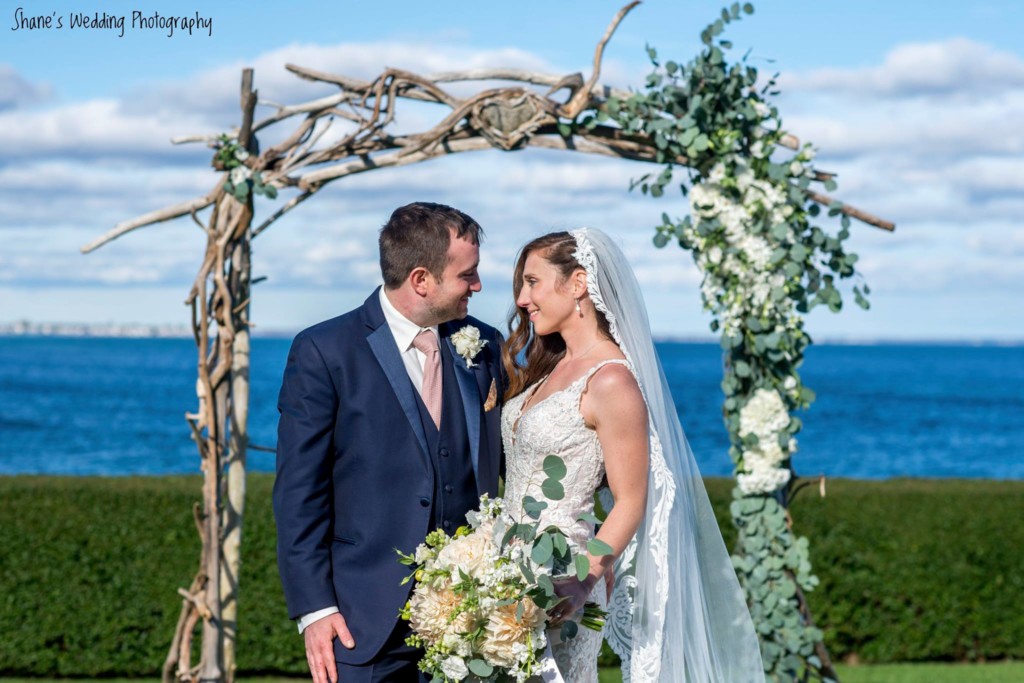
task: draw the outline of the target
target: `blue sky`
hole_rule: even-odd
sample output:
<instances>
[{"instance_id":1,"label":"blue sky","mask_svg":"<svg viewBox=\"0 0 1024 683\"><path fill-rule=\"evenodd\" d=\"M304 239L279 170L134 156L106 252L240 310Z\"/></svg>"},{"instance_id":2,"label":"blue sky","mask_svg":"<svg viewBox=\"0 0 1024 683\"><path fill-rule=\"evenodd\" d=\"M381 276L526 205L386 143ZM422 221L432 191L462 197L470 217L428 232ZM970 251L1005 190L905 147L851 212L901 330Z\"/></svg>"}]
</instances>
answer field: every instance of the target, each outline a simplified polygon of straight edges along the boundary
<instances>
[{"instance_id":1,"label":"blue sky","mask_svg":"<svg viewBox=\"0 0 1024 683\"><path fill-rule=\"evenodd\" d=\"M220 132L237 123L239 69L254 65L261 98L293 104L331 91L301 81L282 69L287 62L369 79L387 65L424 73L474 66L515 66L559 74L589 70L594 46L620 2L520 2L510 17L507 3L391 2L188 3L167 2L12 2L0 9L0 315L0 322L21 319L87 322L185 322L187 311L182 305L203 250L203 238L191 221L181 220L136 232L86 257L77 248L122 220L205 192L213 182L205 147L170 145L172 135ZM1024 133L1023 7L1019 3L755 2L756 13L728 29L737 57L747 50L763 71L782 71L780 104L788 130L818 146L818 167L839 173L838 197L899 223L894 235L855 223L852 244L873 294L870 313L851 306L839 316L816 310L807 323L814 336L843 338L1024 339ZM709 336L698 296L699 276L684 251L653 249L649 239L662 211L683 216L686 204L678 195L655 200L627 192L629 180L645 171L636 163L529 150L512 154L485 152L341 180L255 241L254 273L269 276L256 292L253 319L264 328L298 328L358 305L375 284L375 231L396 205L418 199L442 201L465 209L482 223L489 236L484 246L484 289L471 312L495 324L505 319L511 263L519 244L548 229L593 224L619 236L640 274L657 334ZM685 62L697 51L699 30L719 12L721 2L648 0L627 16L606 52L602 83L638 87L648 69L643 47L649 42L665 57ZM130 14L134 11L212 18L212 34L165 36L161 30L68 30L68 12ZM11 30L21 4L28 14L64 16L64 29ZM408 129L429 127L438 117L437 109L410 107L398 123ZM260 198L257 218L276 205Z\"/></svg>"}]
</instances>

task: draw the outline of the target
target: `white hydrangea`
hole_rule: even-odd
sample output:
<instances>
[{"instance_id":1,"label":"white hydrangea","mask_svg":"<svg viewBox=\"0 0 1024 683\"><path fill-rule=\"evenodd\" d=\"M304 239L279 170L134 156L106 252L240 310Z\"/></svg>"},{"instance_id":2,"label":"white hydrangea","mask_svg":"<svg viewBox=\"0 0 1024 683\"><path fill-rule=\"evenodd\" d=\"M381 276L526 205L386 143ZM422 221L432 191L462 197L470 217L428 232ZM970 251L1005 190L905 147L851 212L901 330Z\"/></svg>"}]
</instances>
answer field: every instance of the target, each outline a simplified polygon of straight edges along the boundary
<instances>
[{"instance_id":1,"label":"white hydrangea","mask_svg":"<svg viewBox=\"0 0 1024 683\"><path fill-rule=\"evenodd\" d=\"M737 482L740 490L747 495L772 493L790 481L791 474L789 470L785 468L764 467L748 472L737 474Z\"/></svg>"},{"instance_id":2,"label":"white hydrangea","mask_svg":"<svg viewBox=\"0 0 1024 683\"><path fill-rule=\"evenodd\" d=\"M790 297L774 298L771 293L779 288L786 292L788 277L780 270L772 270L772 256L778 245L787 248L799 239L790 221L794 212L784 184L758 179L743 159L731 159L726 163L717 164L706 176L705 182L693 188L690 194L692 222L688 239L697 249L695 257L704 274L701 290L705 306L715 313L726 336L734 336L743 329L745 320L751 315L770 320L768 329L780 334L798 330L802 324ZM757 444L743 451L738 483L744 494L770 493L785 485L791 477L790 469L779 466L796 451L796 441L784 434L791 421L782 393L763 387L754 393L740 411L739 436L757 435ZM813 152L804 149L787 170L791 176L800 177L809 172ZM800 397L796 378L787 378L781 390L794 401ZM751 147L752 157L763 158L771 154L765 141L758 138ZM763 118L770 116L769 107L756 101L754 107ZM782 358L792 359L792 352L783 349ZM701 224L715 220L710 231ZM701 229L706 235L696 239Z\"/></svg>"},{"instance_id":3,"label":"white hydrangea","mask_svg":"<svg viewBox=\"0 0 1024 683\"><path fill-rule=\"evenodd\" d=\"M763 280L758 282L751 288L751 300L757 308L764 305L771 293L771 288L768 282Z\"/></svg>"},{"instance_id":4,"label":"white hydrangea","mask_svg":"<svg viewBox=\"0 0 1024 683\"><path fill-rule=\"evenodd\" d=\"M751 434L758 436L759 442L767 442L777 439L777 435L789 425L791 419L782 397L777 391L761 387L757 390L740 411L740 421L739 436L744 437Z\"/></svg>"},{"instance_id":5,"label":"white hydrangea","mask_svg":"<svg viewBox=\"0 0 1024 683\"><path fill-rule=\"evenodd\" d=\"M759 236L751 235L745 235L738 245L745 254L751 266L759 270L766 269L771 260L772 248L765 239Z\"/></svg>"}]
</instances>

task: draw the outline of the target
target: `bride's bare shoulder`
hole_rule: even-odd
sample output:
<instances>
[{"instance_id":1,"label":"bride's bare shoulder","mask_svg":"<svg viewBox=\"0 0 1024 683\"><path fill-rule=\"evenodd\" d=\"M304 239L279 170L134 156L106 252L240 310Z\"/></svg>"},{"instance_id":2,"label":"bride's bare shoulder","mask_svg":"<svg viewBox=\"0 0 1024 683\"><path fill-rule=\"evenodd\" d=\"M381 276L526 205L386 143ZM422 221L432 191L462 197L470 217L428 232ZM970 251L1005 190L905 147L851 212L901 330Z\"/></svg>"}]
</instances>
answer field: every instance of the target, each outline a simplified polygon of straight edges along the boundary
<instances>
[{"instance_id":1,"label":"bride's bare shoulder","mask_svg":"<svg viewBox=\"0 0 1024 683\"><path fill-rule=\"evenodd\" d=\"M586 391L599 398L608 395L614 395L619 391L636 392L639 396L639 387L633 374L625 364L605 361L603 365L596 369L588 381Z\"/></svg>"},{"instance_id":2,"label":"bride's bare shoulder","mask_svg":"<svg viewBox=\"0 0 1024 683\"><path fill-rule=\"evenodd\" d=\"M632 416L646 416L646 406L637 381L630 369L623 363L605 362L590 378L584 390L583 402L581 406L589 423L594 423L604 415L616 413L625 418Z\"/></svg>"}]
</instances>

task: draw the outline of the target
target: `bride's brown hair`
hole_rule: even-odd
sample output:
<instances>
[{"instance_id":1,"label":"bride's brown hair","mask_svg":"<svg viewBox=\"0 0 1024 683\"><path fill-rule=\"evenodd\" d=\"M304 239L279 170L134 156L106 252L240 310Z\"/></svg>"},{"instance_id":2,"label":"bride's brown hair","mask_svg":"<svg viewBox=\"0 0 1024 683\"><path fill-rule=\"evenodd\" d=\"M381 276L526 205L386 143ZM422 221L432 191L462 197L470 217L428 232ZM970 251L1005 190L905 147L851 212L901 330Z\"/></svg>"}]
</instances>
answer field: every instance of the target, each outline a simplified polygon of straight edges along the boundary
<instances>
[{"instance_id":1,"label":"bride's brown hair","mask_svg":"<svg viewBox=\"0 0 1024 683\"><path fill-rule=\"evenodd\" d=\"M509 337L502 349L502 359L508 380L508 386L503 396L506 402L552 371L565 354L565 342L557 332L542 336L533 335L528 313L516 305L523 286L523 279L526 260L531 253L537 252L559 271L561 286L576 270L584 268L573 255L577 247L576 242L570 233L562 231L550 233L537 238L526 244L519 253L513 276L513 306L508 319ZM603 336L612 339L607 319L602 312L597 311L598 328ZM524 362L520 363L520 353L525 349Z\"/></svg>"}]
</instances>

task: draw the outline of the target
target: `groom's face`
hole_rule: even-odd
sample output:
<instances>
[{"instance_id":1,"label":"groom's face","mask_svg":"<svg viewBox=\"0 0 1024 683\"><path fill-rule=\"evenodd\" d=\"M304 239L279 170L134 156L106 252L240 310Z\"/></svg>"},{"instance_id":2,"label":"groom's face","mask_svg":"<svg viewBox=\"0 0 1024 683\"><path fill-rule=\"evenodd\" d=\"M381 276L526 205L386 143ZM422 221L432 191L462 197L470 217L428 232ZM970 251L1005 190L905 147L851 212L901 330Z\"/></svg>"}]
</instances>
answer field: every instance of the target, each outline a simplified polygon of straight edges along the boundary
<instances>
[{"instance_id":1,"label":"groom's face","mask_svg":"<svg viewBox=\"0 0 1024 683\"><path fill-rule=\"evenodd\" d=\"M479 260L479 246L466 239L456 238L453 231L447 255L447 264L439 281L432 278L434 285L428 295L428 304L435 320L439 323L465 318L468 313L469 299L472 294L481 290L481 283L478 272Z\"/></svg>"}]
</instances>

